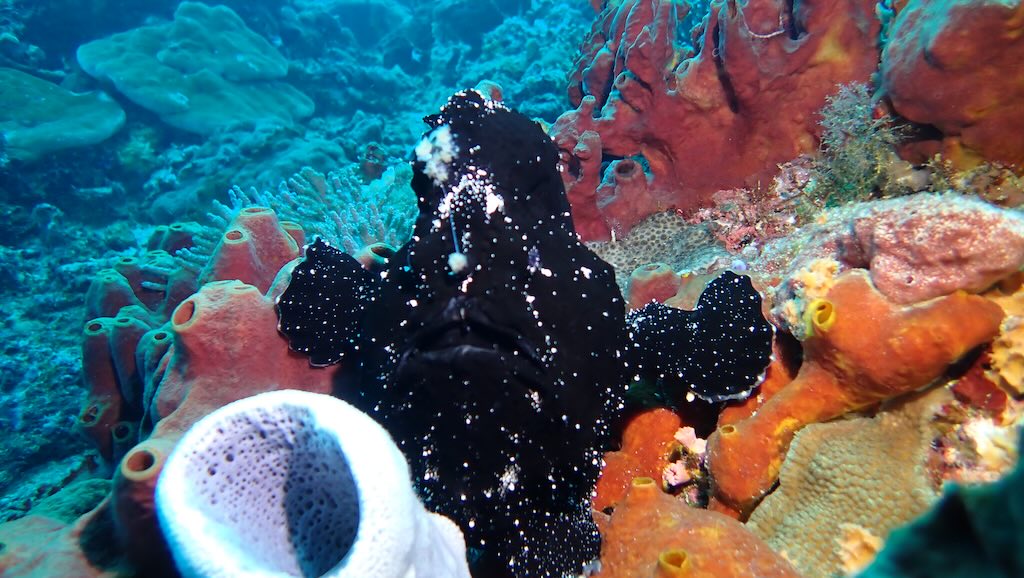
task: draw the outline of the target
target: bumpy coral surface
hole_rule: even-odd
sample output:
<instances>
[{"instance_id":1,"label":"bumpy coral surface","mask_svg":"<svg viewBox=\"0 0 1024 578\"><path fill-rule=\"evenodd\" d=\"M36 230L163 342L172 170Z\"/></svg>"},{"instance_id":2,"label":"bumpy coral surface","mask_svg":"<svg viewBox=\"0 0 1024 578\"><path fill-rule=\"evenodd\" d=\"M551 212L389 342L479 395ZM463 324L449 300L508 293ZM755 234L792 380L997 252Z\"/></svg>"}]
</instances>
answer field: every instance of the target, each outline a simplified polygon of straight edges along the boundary
<instances>
[{"instance_id":1,"label":"bumpy coral surface","mask_svg":"<svg viewBox=\"0 0 1024 578\"><path fill-rule=\"evenodd\" d=\"M861 575L865 578L964 578L980 576L1003 577L1018 576L1024 573L1021 532L1024 510L1020 494L1024 488L1024 465L1019 464L1009 475L997 482L977 487L955 485L947 489L940 502L923 517L894 532L875 562Z\"/></svg>"},{"instance_id":2,"label":"bumpy coral surface","mask_svg":"<svg viewBox=\"0 0 1024 578\"><path fill-rule=\"evenodd\" d=\"M769 247L755 265L762 270L783 273L782 283L768 295L772 305L772 318L777 326L801 338L804 334L804 314L808 304L831 284L835 275L854 268L866 269L874 285L888 299L901 304L913 303L949 294L959 289L978 293L1018 270L1024 262L1024 218L1017 212L992 206L976 198L947 194L920 194L894 199L852 205L823 213L819 221L797 231L793 238Z\"/></svg>"},{"instance_id":3,"label":"bumpy coral surface","mask_svg":"<svg viewBox=\"0 0 1024 578\"><path fill-rule=\"evenodd\" d=\"M613 266L616 272L616 281L622 291L626 294L630 274L639 267L653 263L663 263L676 271L703 270L710 267L719 260L731 260L727 252L714 243L714 238L706 226L688 224L686 220L674 211L667 211L652 215L641 222L625 238L614 238L609 241L596 241L587 243L588 247Z\"/></svg>"},{"instance_id":4,"label":"bumpy coral surface","mask_svg":"<svg viewBox=\"0 0 1024 578\"><path fill-rule=\"evenodd\" d=\"M1006 316L1001 326L999 335L993 342L991 356L991 374L995 381L1007 390L1018 396L1024 393L1024 285L1018 285L1015 290L989 292L989 296L1005 310ZM1021 283L1023 276L1018 274L1008 285Z\"/></svg>"},{"instance_id":5,"label":"bumpy coral surface","mask_svg":"<svg viewBox=\"0 0 1024 578\"><path fill-rule=\"evenodd\" d=\"M748 527L784 555L806 576L831 576L856 569L845 567L854 561L845 558L851 536L847 525L857 525L862 544L868 535L883 541L892 530L924 512L939 496L928 468L931 447L942 426L936 419L944 404L953 401L947 388L938 388L919 399L902 402L872 418L864 417L806 426L796 435L781 471L779 487L761 503L750 517Z\"/></svg>"}]
</instances>

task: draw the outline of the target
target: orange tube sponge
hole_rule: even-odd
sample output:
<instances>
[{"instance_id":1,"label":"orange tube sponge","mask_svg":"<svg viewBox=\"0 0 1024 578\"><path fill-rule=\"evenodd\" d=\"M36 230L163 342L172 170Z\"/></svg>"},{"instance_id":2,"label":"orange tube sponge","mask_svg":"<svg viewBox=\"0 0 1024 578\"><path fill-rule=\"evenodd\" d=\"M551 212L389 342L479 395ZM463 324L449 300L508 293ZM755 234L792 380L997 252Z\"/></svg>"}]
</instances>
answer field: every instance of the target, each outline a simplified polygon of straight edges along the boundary
<instances>
[{"instance_id":1,"label":"orange tube sponge","mask_svg":"<svg viewBox=\"0 0 1024 578\"><path fill-rule=\"evenodd\" d=\"M241 210L223 235L206 267L200 276L200 284L216 280L238 280L257 287L260 291L265 292L283 266L301 255L300 247L296 241L300 237L293 223L281 223L273 210L263 207L248 207Z\"/></svg>"},{"instance_id":2,"label":"orange tube sponge","mask_svg":"<svg viewBox=\"0 0 1024 578\"><path fill-rule=\"evenodd\" d=\"M795 379L765 403L753 417L722 427L709 439L709 468L715 482L715 498L745 516L777 480L783 459L796 432L806 424L825 421L923 387L940 377L947 367L971 349L992 339L997 334L1003 315L1001 307L984 298L961 292L917 304L901 306L893 304L879 293L864 270L851 270L842 275L824 298L810 304L805 317L810 333L804 344L804 362Z\"/></svg>"},{"instance_id":3,"label":"orange tube sponge","mask_svg":"<svg viewBox=\"0 0 1024 578\"><path fill-rule=\"evenodd\" d=\"M113 492L114 514L118 536L130 559L144 569L170 562L157 526L153 500L154 486L166 456L177 441L195 422L228 403L263 392L287 388L330 394L332 370L310 367L307 358L288 349L287 343L278 332L274 300L281 290L281 285L272 285L266 296L256 287L236 281L209 282L176 308L165 330L174 339L165 356L168 361L148 410L148 417L157 423L150 438L130 450L121 461Z\"/></svg>"},{"instance_id":4,"label":"orange tube sponge","mask_svg":"<svg viewBox=\"0 0 1024 578\"><path fill-rule=\"evenodd\" d=\"M614 506L623 499L633 479L642 476L654 478L660 477L663 469L668 462L667 457L675 443L673 436L682 424L681 419L671 410L664 408L655 408L636 415L630 420L623 433L622 447L619 451L609 452L604 455L605 465L597 484L593 505L594 509L599 510Z\"/></svg>"},{"instance_id":5,"label":"orange tube sponge","mask_svg":"<svg viewBox=\"0 0 1024 578\"><path fill-rule=\"evenodd\" d=\"M126 454L115 473L111 505L115 532L130 560L147 575L159 571L159 567L167 562L170 556L160 531L156 518L154 496L156 483L165 462L175 445L177 437L172 438L152 438L137 445Z\"/></svg>"},{"instance_id":6,"label":"orange tube sponge","mask_svg":"<svg viewBox=\"0 0 1024 578\"><path fill-rule=\"evenodd\" d=\"M230 402L263 392L284 388L301 389L318 393L330 393L332 371L310 366L307 358L288 349L287 343L277 330L277 316L274 303L277 285L264 295L255 287L236 281L220 281L206 284L200 291L180 304L173 314L168 326L175 339L169 353L171 359L153 400L151 415L157 423L153 437L181 434L202 417Z\"/></svg>"},{"instance_id":7,"label":"orange tube sponge","mask_svg":"<svg viewBox=\"0 0 1024 578\"><path fill-rule=\"evenodd\" d=\"M772 551L768 545L738 522L721 514L688 506L683 501L662 492L652 478L635 478L622 505L617 507L606 528L601 559L601 578L641 578L646 577L671 578L744 578L754 576L761 578L799 578L799 574L784 558Z\"/></svg>"}]
</instances>

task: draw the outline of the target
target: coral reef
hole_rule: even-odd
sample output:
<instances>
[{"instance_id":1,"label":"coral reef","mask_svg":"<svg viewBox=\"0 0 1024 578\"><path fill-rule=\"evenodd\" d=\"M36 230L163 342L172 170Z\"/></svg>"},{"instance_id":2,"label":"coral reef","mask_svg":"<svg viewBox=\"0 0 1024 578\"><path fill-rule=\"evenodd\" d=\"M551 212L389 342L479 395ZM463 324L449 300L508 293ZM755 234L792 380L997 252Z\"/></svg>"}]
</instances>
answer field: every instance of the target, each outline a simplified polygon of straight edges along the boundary
<instances>
[{"instance_id":1,"label":"coral reef","mask_svg":"<svg viewBox=\"0 0 1024 578\"><path fill-rule=\"evenodd\" d=\"M853 536L863 542L875 537L881 544L893 529L920 515L938 499L939 492L929 468L933 440L940 437L943 426L940 417L952 397L947 388L936 388L918 399L902 400L873 418L862 417L806 426L796 434L780 472L779 485L753 512L747 526L790 561L806 576L852 575L860 568L850 567L856 560L844 560L844 547L848 547L849 525L859 529Z\"/></svg>"},{"instance_id":2,"label":"coral reef","mask_svg":"<svg viewBox=\"0 0 1024 578\"><path fill-rule=\"evenodd\" d=\"M1021 503L1021 489L1024 484L1024 465L1019 465L1003 479L992 484L975 487L954 485L945 491L940 501L922 518L894 532L872 565L860 575L864 578L913 578L922 577L955 578L980 576L999 578L1020 575L1024 570L1024 561L1021 557L1021 524L1024 519L1024 508Z\"/></svg>"},{"instance_id":3,"label":"coral reef","mask_svg":"<svg viewBox=\"0 0 1024 578\"><path fill-rule=\"evenodd\" d=\"M794 380L766 401L751 418L721 427L709 440L709 468L715 480L715 498L744 517L775 483L792 438L804 425L825 421L926 386L942 375L946 368L976 346L989 342L997 333L1004 311L987 299L961 291L914 305L901 305L888 300L874 286L864 270L850 270L840 276L824 297L809 304L805 319L809 336L804 342L804 361Z\"/></svg>"},{"instance_id":4,"label":"coral reef","mask_svg":"<svg viewBox=\"0 0 1024 578\"><path fill-rule=\"evenodd\" d=\"M772 551L768 545L738 522L718 513L691 507L681 500L662 492L652 478L635 478L624 500L604 525L605 544L602 550L600 578L680 577L709 578L774 577L797 578L801 575L781 556Z\"/></svg>"},{"instance_id":5,"label":"coral reef","mask_svg":"<svg viewBox=\"0 0 1024 578\"><path fill-rule=\"evenodd\" d=\"M772 305L772 319L776 325L800 338L805 334L804 312L817 291L826 290L833 277L847 270L860 268L868 270L872 282L885 297L897 303L913 303L947 294L960 289L978 293L1016 271L1024 261L1024 218L1016 212L1000 209L977 199L951 193L939 195L922 193L901 198L849 205L824 213L819 220L796 232L786 240L769 246L751 266L767 273L781 276L782 282L767 296Z\"/></svg>"},{"instance_id":6,"label":"coral reef","mask_svg":"<svg viewBox=\"0 0 1024 578\"><path fill-rule=\"evenodd\" d=\"M1020 167L1024 162L1024 146L1016 135L1024 131L1024 114L1020 106L1024 91L1014 74L1007 74L1024 56L1024 14L1019 4L973 0L951 0L943 2L908 0L899 7L882 55L881 72L884 93L897 113L914 122L934 127L941 132L941 141L918 143L918 158L941 152L944 159L966 169L984 161L1000 161Z\"/></svg>"},{"instance_id":7,"label":"coral reef","mask_svg":"<svg viewBox=\"0 0 1024 578\"><path fill-rule=\"evenodd\" d=\"M149 250L142 259L126 257L116 262L114 268L97 274L86 297L86 312L92 319L85 324L83 346L83 370L88 391L79 419L79 425L94 440L101 455L109 462L116 463L140 438L139 427L144 438L155 422L170 413L169 408L157 406L168 360L183 353L175 339L191 315L182 304L195 308L195 299L190 297L198 287L213 281L227 279L253 284L257 291L267 291L280 269L299 254L300 229L293 223L280 223L273 212L266 208L250 207L240 210L222 234L210 257L201 268L194 269L170 254L195 245L197 233L196 226L180 224L156 230L148 243ZM200 359L192 358L187 361L195 370Z\"/></svg>"},{"instance_id":8,"label":"coral reef","mask_svg":"<svg viewBox=\"0 0 1024 578\"><path fill-rule=\"evenodd\" d=\"M95 567L88 564L71 573L78 576L100 576L111 567L127 563L150 576L166 576L171 563L157 524L153 495L158 476L176 441L190 426L210 412L242 397L290 386L322 393L331 392L331 372L310 368L305 359L288 351L286 342L278 335L274 302L282 287L273 284L281 268L298 254L302 231L281 222L265 207L242 210L226 230L207 267L185 274L186 284L200 278L205 283L196 294L182 296L169 281L167 268L156 277L138 261L126 259L119 262L120 269L100 275L90 299L94 311L116 311L116 317L95 319L85 325L96 334L82 343L90 390L78 424L91 433L102 456L116 463L110 499L65 528L51 528L68 539L69 557L80 561L92 557L91 546L75 536L91 528L108 551L106 562ZM174 227L154 233L153 247L191 245L190 229ZM44 555L30 548L21 554L37 562ZM241 277L257 286L238 280L217 281L219 274Z\"/></svg>"},{"instance_id":9,"label":"coral reef","mask_svg":"<svg viewBox=\"0 0 1024 578\"><path fill-rule=\"evenodd\" d=\"M7 312L0 321L4 338L0 347L0 429L4 443L0 445L0 522L22 515L38 502L94 468L97 458L86 439L73 433L82 398L81 367L83 300L95 271L135 242L126 224L97 229L66 221L57 211L44 219L42 209L22 223L18 217L5 223L7 234L0 245L0 295Z\"/></svg>"},{"instance_id":10,"label":"coral reef","mask_svg":"<svg viewBox=\"0 0 1024 578\"><path fill-rule=\"evenodd\" d=\"M15 160L32 161L58 150L97 144L107 139L119 130L125 122L125 114L119 105L102 92L75 94L51 83L14 69L0 68L0 100L3 104L0 120L0 147L6 156Z\"/></svg>"},{"instance_id":11,"label":"coral reef","mask_svg":"<svg viewBox=\"0 0 1024 578\"><path fill-rule=\"evenodd\" d=\"M279 80L287 74L288 62L270 43L250 30L235 12L224 6L211 7L197 2L182 2L175 12L174 20L166 24L145 26L82 45L77 53L79 63L88 74L111 84L128 99L159 116L165 123L180 129L207 135L236 124L273 121L286 126L312 115L314 103L294 87Z\"/></svg>"},{"instance_id":12,"label":"coral reef","mask_svg":"<svg viewBox=\"0 0 1024 578\"><path fill-rule=\"evenodd\" d=\"M113 578L124 576L132 571L126 564L117 561L107 540L107 535L111 531L109 518L104 514L110 485L109 480L91 480L69 484L59 493L39 503L29 515L0 526L0 573L6 576L71 576L95 578Z\"/></svg>"},{"instance_id":13,"label":"coral reef","mask_svg":"<svg viewBox=\"0 0 1024 578\"><path fill-rule=\"evenodd\" d=\"M669 1L608 3L597 20L570 77L570 101L579 108L558 118L552 134L562 150L565 178L578 229L585 240L607 240L614 230L621 237L648 214L672 208L688 211L707 204L714 191L770 181L777 164L814 150L819 132L815 116L836 84L866 80L878 62L874 42L880 27L873 15L874 3L861 0L841 0L794 6L791 12L776 2L758 0L742 3L720 0L711 3L710 14L703 24L697 54L675 44L677 25L685 5ZM630 186L616 184L619 175L609 167L602 177L602 158L630 158Z\"/></svg>"},{"instance_id":14,"label":"coral reef","mask_svg":"<svg viewBox=\"0 0 1024 578\"><path fill-rule=\"evenodd\" d=\"M1016 397L1024 395L1024 283L1024 275L1019 274L1006 283L1006 291L1000 290L989 292L988 296L1002 307L1006 313L999 334L993 342L990 356L991 368L988 374L994 382Z\"/></svg>"},{"instance_id":15,"label":"coral reef","mask_svg":"<svg viewBox=\"0 0 1024 578\"><path fill-rule=\"evenodd\" d=\"M231 192L232 205L238 207L252 205L268 206L284 218L302 223L311 240L315 235L337 244L353 256L363 247L377 243L384 243L394 247L400 246L408 240L416 212L415 195L409 186L411 168L406 164L389 166L374 180L367 184L362 183L352 169L324 174L307 167L281 183L276 191L259 192L255 187L246 192L236 187Z\"/></svg>"},{"instance_id":16,"label":"coral reef","mask_svg":"<svg viewBox=\"0 0 1024 578\"><path fill-rule=\"evenodd\" d=\"M598 241L586 243L588 247L613 266L616 272L616 281L623 293L627 293L629 275L639 267L653 263L663 263L675 271L702 271L711 268L719 259L732 260L726 251L714 243L714 239L706 226L688 224L686 220L673 210L652 215L636 226L625 238L602 242Z\"/></svg>"},{"instance_id":17,"label":"coral reef","mask_svg":"<svg viewBox=\"0 0 1024 578\"><path fill-rule=\"evenodd\" d=\"M1016 3L981 0L621 0L593 1L223 0L223 6L176 0L0 0L0 271L0 332L0 575L100 577L244 574L238 564L312 575L375 573L386 565L430 576L472 572L485 578L594 572L598 550L604 576L827 576L856 573L878 556L867 576L1020 575L1020 467L1016 439L1024 414L1024 214L1022 89L1018 77L1024 9ZM445 162L468 186L430 186L419 161L406 162L425 112L468 85L492 99L457 105L486 115L460 126L452 114L427 117L452 126L461 151ZM396 553L361 550L378 506L398 514L384 521ZM506 110L501 101L555 125L523 119L523 141L488 123ZM389 428L408 469L385 434L342 402L317 394L343 396ZM367 554L372 568L335 565L349 546ZM935 503L936 509L904 530L893 530ZM456 519L464 537L423 505ZM274 409L266 399L313 400ZM248 416L210 421L240 407Z\"/></svg>"}]
</instances>

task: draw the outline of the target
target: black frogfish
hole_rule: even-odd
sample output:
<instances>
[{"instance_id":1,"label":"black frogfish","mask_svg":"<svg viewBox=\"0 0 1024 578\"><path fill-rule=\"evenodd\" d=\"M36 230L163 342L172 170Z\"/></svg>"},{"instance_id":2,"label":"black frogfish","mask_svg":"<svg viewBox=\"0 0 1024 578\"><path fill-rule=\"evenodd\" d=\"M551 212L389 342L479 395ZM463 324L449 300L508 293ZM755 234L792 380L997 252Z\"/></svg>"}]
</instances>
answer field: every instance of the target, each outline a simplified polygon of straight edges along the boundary
<instances>
[{"instance_id":1,"label":"black frogfish","mask_svg":"<svg viewBox=\"0 0 1024 578\"><path fill-rule=\"evenodd\" d=\"M609 441L610 426L623 409L627 385L639 378L674 381L709 400L747 393L769 359L771 330L759 312L760 298L744 277L713 282L700 314L653 306L629 320L611 268L577 239L559 172L557 148L538 124L473 90L453 95L439 113L425 118L431 129L414 150L412 187L418 197L419 212L411 239L390 258L382 271L369 273L356 260L320 239L309 245L278 305L281 332L317 366L343 361L336 393L377 419L391 433L409 460L415 486L428 508L452 518L464 531L477 577L577 576L599 556L600 539L589 504ZM728 346L698 348L699 354L686 357L695 340L717 340ZM710 380L724 376L732 380L719 392ZM705 363L708 372L689 366Z\"/></svg>"}]
</instances>

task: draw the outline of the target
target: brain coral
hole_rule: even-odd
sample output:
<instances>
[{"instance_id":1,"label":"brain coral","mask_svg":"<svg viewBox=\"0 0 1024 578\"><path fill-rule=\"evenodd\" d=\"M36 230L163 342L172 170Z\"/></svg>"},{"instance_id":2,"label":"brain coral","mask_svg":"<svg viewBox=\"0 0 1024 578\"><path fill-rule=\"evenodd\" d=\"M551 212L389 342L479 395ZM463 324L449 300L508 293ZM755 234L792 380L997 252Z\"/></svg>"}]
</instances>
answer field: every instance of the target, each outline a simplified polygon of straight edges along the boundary
<instances>
[{"instance_id":1,"label":"brain coral","mask_svg":"<svg viewBox=\"0 0 1024 578\"><path fill-rule=\"evenodd\" d=\"M848 528L851 524L869 535L884 539L890 531L924 512L939 496L932 482L926 465L932 440L940 435L939 426L933 418L943 405L953 399L946 388L938 388L921 397L900 403L872 418L865 417L808 425L797 434L782 467L779 487L760 504L750 517L748 526L808 576L832 576L844 572L843 549Z\"/></svg>"},{"instance_id":2,"label":"brain coral","mask_svg":"<svg viewBox=\"0 0 1024 578\"><path fill-rule=\"evenodd\" d=\"M619 288L625 293L629 276L638 266L662 261L675 271L698 269L720 257L727 257L728 253L719 248L705 225L691 225L681 216L672 210L651 215L632 229L627 237L605 242L591 242L586 245L614 267Z\"/></svg>"}]
</instances>

